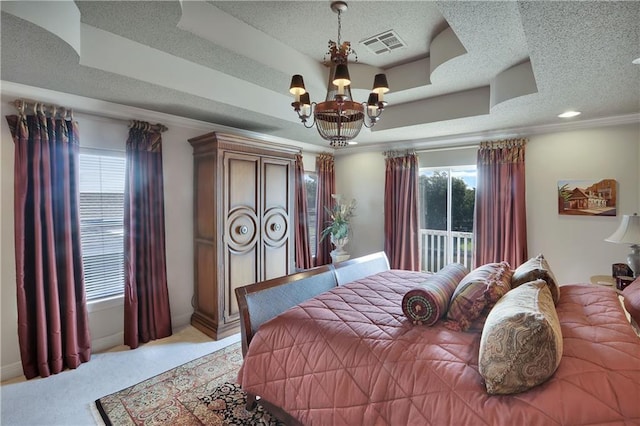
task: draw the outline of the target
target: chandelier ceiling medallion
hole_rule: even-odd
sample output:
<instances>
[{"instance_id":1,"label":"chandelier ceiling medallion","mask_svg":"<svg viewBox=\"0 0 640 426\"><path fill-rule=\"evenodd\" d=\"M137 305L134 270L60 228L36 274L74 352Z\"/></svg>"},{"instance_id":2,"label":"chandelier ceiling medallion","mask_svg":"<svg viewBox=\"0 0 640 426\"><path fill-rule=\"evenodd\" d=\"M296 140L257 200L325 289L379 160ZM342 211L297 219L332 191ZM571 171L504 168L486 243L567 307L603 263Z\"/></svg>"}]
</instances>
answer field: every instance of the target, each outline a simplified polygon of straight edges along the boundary
<instances>
[{"instance_id":1,"label":"chandelier ceiling medallion","mask_svg":"<svg viewBox=\"0 0 640 426\"><path fill-rule=\"evenodd\" d=\"M337 42L329 40L330 69L326 97L324 102L311 102L309 92L306 91L302 75L296 74L292 78L289 92L295 96L295 101L291 104L305 127L310 128L315 125L321 137L329 141L333 148L346 147L359 133L363 125L369 129L378 121L387 102L383 101L383 95L389 91L386 74L377 74L374 79L373 87L367 101L362 103L352 101L349 71L347 65L349 54L355 54L349 41L341 42L341 13L347 10L347 3L340 1L333 1L330 8L338 15L338 35ZM308 119L313 115L312 121L308 125ZM325 65L327 63L325 54Z\"/></svg>"}]
</instances>

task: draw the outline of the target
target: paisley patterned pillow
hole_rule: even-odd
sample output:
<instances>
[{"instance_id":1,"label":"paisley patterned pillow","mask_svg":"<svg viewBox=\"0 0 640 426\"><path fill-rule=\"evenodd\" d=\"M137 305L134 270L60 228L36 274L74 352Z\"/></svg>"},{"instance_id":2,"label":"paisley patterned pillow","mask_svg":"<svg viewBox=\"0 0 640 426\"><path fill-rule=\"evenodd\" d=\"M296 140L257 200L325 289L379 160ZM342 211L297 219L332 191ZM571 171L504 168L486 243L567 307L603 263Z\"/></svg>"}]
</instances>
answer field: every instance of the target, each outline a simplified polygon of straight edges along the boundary
<instances>
[{"instance_id":1,"label":"paisley patterned pillow","mask_svg":"<svg viewBox=\"0 0 640 426\"><path fill-rule=\"evenodd\" d=\"M561 329L550 290L545 280L537 280L522 285L512 290L498 301L487 317L481 338L479 354L479 371L485 381L487 392L491 394L509 394L522 392L542 383L552 376L559 364L562 356L563 348Z\"/></svg>"}]
</instances>

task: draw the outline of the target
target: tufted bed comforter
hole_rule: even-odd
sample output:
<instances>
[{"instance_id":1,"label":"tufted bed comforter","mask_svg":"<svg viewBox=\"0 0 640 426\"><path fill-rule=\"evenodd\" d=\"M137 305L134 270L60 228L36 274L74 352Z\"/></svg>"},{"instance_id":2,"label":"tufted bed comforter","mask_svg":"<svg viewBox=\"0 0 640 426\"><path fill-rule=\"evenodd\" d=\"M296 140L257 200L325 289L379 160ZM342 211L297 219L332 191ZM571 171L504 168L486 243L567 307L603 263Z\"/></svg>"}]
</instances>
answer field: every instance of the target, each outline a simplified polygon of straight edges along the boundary
<instances>
[{"instance_id":1,"label":"tufted bed comforter","mask_svg":"<svg viewBox=\"0 0 640 426\"><path fill-rule=\"evenodd\" d=\"M338 287L300 304L261 326L251 343L238 379L243 389L281 408L305 425L549 425L640 424L640 341L627 322L616 295L611 289L593 285L568 285L562 287L562 294L557 310L563 333L564 354L556 372L548 381L524 393L505 396L488 396L478 370L479 332L456 332L443 327L442 321L430 327L412 325L402 312L401 301L405 292L425 279L426 275L416 272L390 270Z\"/></svg>"}]
</instances>

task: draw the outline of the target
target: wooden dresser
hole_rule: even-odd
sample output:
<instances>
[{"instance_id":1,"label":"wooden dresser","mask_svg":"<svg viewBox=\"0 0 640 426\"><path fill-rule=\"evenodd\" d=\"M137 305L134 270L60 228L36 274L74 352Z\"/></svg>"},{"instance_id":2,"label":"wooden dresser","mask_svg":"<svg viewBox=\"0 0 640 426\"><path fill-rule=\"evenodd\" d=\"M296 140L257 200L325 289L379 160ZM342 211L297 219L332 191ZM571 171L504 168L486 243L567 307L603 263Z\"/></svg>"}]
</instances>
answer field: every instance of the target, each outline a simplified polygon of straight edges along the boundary
<instances>
[{"instance_id":1,"label":"wooden dresser","mask_svg":"<svg viewBox=\"0 0 640 426\"><path fill-rule=\"evenodd\" d=\"M194 155L194 312L191 319L192 325L217 340L240 331L239 310L234 291L237 287L289 274L294 271L294 159L298 149L217 132L189 139Z\"/></svg>"}]
</instances>

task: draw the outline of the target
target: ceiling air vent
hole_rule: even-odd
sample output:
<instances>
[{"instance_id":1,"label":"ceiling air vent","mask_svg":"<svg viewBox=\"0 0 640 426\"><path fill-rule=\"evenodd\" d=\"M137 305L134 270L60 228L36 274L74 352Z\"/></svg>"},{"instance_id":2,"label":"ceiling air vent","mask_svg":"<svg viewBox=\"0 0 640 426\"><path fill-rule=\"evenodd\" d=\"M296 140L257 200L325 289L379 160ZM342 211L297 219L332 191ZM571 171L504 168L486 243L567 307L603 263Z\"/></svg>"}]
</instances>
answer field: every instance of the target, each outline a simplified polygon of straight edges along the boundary
<instances>
[{"instance_id":1,"label":"ceiling air vent","mask_svg":"<svg viewBox=\"0 0 640 426\"><path fill-rule=\"evenodd\" d=\"M405 47L406 45L394 30L389 30L359 42L375 54L379 55L383 53L392 51L399 48Z\"/></svg>"}]
</instances>

